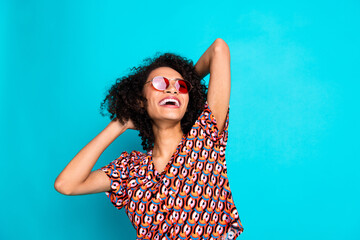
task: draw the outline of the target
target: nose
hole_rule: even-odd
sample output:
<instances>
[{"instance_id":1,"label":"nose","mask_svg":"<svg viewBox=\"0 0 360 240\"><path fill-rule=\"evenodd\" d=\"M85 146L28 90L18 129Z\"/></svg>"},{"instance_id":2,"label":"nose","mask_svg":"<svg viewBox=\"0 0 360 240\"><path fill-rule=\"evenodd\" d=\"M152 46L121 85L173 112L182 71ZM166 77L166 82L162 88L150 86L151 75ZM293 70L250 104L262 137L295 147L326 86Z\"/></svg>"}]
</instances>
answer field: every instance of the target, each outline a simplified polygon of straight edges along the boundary
<instances>
[{"instance_id":1,"label":"nose","mask_svg":"<svg viewBox=\"0 0 360 240\"><path fill-rule=\"evenodd\" d=\"M166 93L172 93L177 94L179 93L175 86L176 81L175 80L171 80L170 79L168 88L163 91Z\"/></svg>"}]
</instances>

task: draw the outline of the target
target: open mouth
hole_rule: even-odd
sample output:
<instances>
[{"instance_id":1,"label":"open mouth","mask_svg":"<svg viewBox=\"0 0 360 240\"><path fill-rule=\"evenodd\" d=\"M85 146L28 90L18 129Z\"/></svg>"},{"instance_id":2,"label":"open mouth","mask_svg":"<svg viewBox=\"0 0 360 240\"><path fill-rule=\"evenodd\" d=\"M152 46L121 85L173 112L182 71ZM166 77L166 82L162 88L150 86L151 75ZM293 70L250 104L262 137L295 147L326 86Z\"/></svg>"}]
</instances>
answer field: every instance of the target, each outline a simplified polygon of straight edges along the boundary
<instances>
[{"instance_id":1,"label":"open mouth","mask_svg":"<svg viewBox=\"0 0 360 240\"><path fill-rule=\"evenodd\" d=\"M176 99L171 98L167 98L163 100L159 103L161 107L162 106L166 105L170 106L175 106L179 107L180 105L179 101Z\"/></svg>"}]
</instances>

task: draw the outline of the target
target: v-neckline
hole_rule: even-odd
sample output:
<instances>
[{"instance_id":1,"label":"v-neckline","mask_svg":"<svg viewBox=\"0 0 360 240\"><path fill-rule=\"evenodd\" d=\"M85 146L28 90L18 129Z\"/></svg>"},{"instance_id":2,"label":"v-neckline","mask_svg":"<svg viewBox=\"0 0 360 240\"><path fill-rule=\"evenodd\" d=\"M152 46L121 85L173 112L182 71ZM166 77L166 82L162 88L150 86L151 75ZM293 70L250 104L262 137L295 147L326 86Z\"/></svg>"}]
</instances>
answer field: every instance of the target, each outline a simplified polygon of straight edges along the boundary
<instances>
[{"instance_id":1,"label":"v-neckline","mask_svg":"<svg viewBox=\"0 0 360 240\"><path fill-rule=\"evenodd\" d=\"M174 156L179 149L183 142L186 138L186 134L183 134L182 138L177 147L173 153L170 159L164 169L161 173L158 170L157 171L153 162L152 153L153 149L149 150L148 153L149 160L149 164L152 168L154 172L154 176L159 176L164 175L172 164Z\"/></svg>"}]
</instances>

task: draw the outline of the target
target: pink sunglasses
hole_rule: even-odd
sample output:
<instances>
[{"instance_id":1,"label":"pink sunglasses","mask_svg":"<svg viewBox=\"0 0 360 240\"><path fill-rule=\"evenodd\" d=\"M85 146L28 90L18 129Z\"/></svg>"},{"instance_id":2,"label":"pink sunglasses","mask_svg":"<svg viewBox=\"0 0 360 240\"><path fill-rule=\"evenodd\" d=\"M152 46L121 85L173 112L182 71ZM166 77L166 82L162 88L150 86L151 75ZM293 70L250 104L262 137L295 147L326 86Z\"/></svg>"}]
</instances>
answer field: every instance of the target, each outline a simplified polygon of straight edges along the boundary
<instances>
[{"instance_id":1,"label":"pink sunglasses","mask_svg":"<svg viewBox=\"0 0 360 240\"><path fill-rule=\"evenodd\" d=\"M146 83L151 82L154 89L159 90L157 91L162 91L166 90L169 86L170 85L170 81L168 80L175 80L175 87L179 92L184 94L188 93L191 89L192 87L190 82L186 80L180 79L179 78L171 79L161 76L156 76L151 80L146 82Z\"/></svg>"}]
</instances>

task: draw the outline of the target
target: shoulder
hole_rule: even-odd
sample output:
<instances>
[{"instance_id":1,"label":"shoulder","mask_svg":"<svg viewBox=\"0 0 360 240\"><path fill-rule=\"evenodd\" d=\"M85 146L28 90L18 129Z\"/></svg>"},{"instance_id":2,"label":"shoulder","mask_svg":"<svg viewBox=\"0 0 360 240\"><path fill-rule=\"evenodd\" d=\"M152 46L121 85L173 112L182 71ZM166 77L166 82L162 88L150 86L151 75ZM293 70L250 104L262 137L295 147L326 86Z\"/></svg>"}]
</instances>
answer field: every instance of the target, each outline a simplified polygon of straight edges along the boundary
<instances>
[{"instance_id":1,"label":"shoulder","mask_svg":"<svg viewBox=\"0 0 360 240\"><path fill-rule=\"evenodd\" d=\"M123 151L119 157L118 159L125 158L132 158L132 159L145 156L147 154L145 153L140 151L134 150L130 152L127 151Z\"/></svg>"},{"instance_id":2,"label":"shoulder","mask_svg":"<svg viewBox=\"0 0 360 240\"><path fill-rule=\"evenodd\" d=\"M194 127L197 128L201 127L204 131L204 134L208 137L215 141L221 139L227 134L229 122L229 111L230 107L228 107L225 123L224 127L221 132L219 131L217 119L216 119L214 114L207 101L206 101L204 105L203 110L198 118L195 123Z\"/></svg>"},{"instance_id":3,"label":"shoulder","mask_svg":"<svg viewBox=\"0 0 360 240\"><path fill-rule=\"evenodd\" d=\"M140 151L134 150L132 151L128 154L129 159L130 158L133 159L138 159L142 158L146 156L146 153Z\"/></svg>"},{"instance_id":4,"label":"shoulder","mask_svg":"<svg viewBox=\"0 0 360 240\"><path fill-rule=\"evenodd\" d=\"M204 105L203 110L198 119L198 120L202 126L203 124L204 126L209 124L212 125L217 128L217 120L214 115L214 114L207 101L206 101ZM228 106L226 120L228 120L229 107Z\"/></svg>"},{"instance_id":5,"label":"shoulder","mask_svg":"<svg viewBox=\"0 0 360 240\"><path fill-rule=\"evenodd\" d=\"M122 165L127 164L125 165L131 164L135 164L135 166L137 162L146 156L146 154L142 152L135 150L131 151L132 152L123 151L121 154L114 162L118 165Z\"/></svg>"},{"instance_id":6,"label":"shoulder","mask_svg":"<svg viewBox=\"0 0 360 240\"><path fill-rule=\"evenodd\" d=\"M117 171L122 173L122 176L128 176L130 172L137 169L142 165L143 165L144 159L146 159L146 153L145 153L138 151L134 150L130 152L126 151L122 152L120 156L111 162L106 166L102 167L103 172L104 171Z\"/></svg>"},{"instance_id":7,"label":"shoulder","mask_svg":"<svg viewBox=\"0 0 360 240\"><path fill-rule=\"evenodd\" d=\"M124 151L119 158L126 159L129 161L134 162L135 162L144 158L147 154L143 152L136 150L134 150L130 152Z\"/></svg>"}]
</instances>

